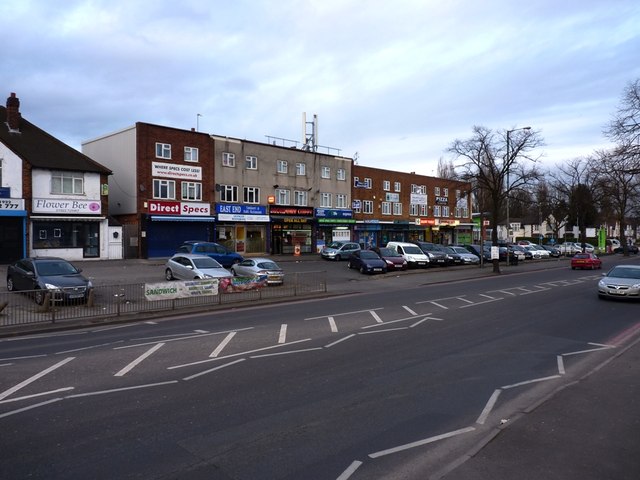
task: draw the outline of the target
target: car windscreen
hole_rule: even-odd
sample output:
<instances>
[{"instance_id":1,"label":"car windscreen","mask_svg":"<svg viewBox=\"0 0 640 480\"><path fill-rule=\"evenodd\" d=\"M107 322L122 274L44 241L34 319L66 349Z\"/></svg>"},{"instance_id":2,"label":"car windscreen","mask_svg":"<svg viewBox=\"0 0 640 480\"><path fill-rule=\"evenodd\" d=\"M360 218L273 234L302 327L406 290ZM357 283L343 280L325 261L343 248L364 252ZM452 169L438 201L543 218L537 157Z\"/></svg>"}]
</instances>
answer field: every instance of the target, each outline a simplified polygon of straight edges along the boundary
<instances>
[{"instance_id":1,"label":"car windscreen","mask_svg":"<svg viewBox=\"0 0 640 480\"><path fill-rule=\"evenodd\" d=\"M201 258L193 258L193 262L196 268L200 269L219 268L225 268L215 260L209 257L203 257Z\"/></svg>"},{"instance_id":2,"label":"car windscreen","mask_svg":"<svg viewBox=\"0 0 640 480\"><path fill-rule=\"evenodd\" d=\"M375 259L379 258L377 254L375 252L371 251L362 251L360 254L361 258L366 259Z\"/></svg>"},{"instance_id":3,"label":"car windscreen","mask_svg":"<svg viewBox=\"0 0 640 480\"><path fill-rule=\"evenodd\" d=\"M403 247L406 254L411 254L415 255L420 254L424 254L424 253L419 247L415 246L416 247L410 246L405 246L407 247Z\"/></svg>"},{"instance_id":4,"label":"car windscreen","mask_svg":"<svg viewBox=\"0 0 640 480\"><path fill-rule=\"evenodd\" d=\"M65 275L74 274L78 273L77 269L70 264L66 262L54 261L41 261L37 263L37 270L40 275L45 276Z\"/></svg>"},{"instance_id":5,"label":"car windscreen","mask_svg":"<svg viewBox=\"0 0 640 480\"><path fill-rule=\"evenodd\" d=\"M380 255L386 257L401 257L401 255L394 250L389 248L380 248Z\"/></svg>"},{"instance_id":6,"label":"car windscreen","mask_svg":"<svg viewBox=\"0 0 640 480\"><path fill-rule=\"evenodd\" d=\"M606 276L612 277L625 278L636 279L640 279L640 269L624 267L625 266L619 266L613 268Z\"/></svg>"},{"instance_id":7,"label":"car windscreen","mask_svg":"<svg viewBox=\"0 0 640 480\"><path fill-rule=\"evenodd\" d=\"M328 249L329 248L339 249L343 244L338 242L332 242L327 245Z\"/></svg>"},{"instance_id":8,"label":"car windscreen","mask_svg":"<svg viewBox=\"0 0 640 480\"><path fill-rule=\"evenodd\" d=\"M274 262L270 261L263 261L265 262L261 262L257 263L257 267L264 269L273 270L280 270L279 266Z\"/></svg>"}]
</instances>

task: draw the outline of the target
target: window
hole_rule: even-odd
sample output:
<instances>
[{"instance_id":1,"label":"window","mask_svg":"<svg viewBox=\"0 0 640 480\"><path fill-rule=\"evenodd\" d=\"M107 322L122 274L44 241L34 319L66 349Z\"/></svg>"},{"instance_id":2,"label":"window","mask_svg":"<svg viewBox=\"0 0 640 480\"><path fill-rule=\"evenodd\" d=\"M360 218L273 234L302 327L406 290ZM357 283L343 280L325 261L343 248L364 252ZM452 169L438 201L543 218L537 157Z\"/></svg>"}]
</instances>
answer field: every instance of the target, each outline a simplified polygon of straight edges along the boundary
<instances>
[{"instance_id":1,"label":"window","mask_svg":"<svg viewBox=\"0 0 640 480\"><path fill-rule=\"evenodd\" d=\"M306 164L304 163L296 163L296 175L299 176L305 176L306 174Z\"/></svg>"},{"instance_id":2,"label":"window","mask_svg":"<svg viewBox=\"0 0 640 480\"><path fill-rule=\"evenodd\" d=\"M428 216L428 206L424 204L422 204L418 207L420 207L420 211L419 215L422 216Z\"/></svg>"},{"instance_id":3,"label":"window","mask_svg":"<svg viewBox=\"0 0 640 480\"><path fill-rule=\"evenodd\" d=\"M359 177L355 176L353 178L353 187L357 188L359 185Z\"/></svg>"},{"instance_id":4,"label":"window","mask_svg":"<svg viewBox=\"0 0 640 480\"><path fill-rule=\"evenodd\" d=\"M363 213L366 214L373 214L373 201L368 200L364 200L366 201L363 201Z\"/></svg>"},{"instance_id":5,"label":"window","mask_svg":"<svg viewBox=\"0 0 640 480\"><path fill-rule=\"evenodd\" d=\"M222 165L228 167L235 167L235 154L227 152L223 152L222 157Z\"/></svg>"},{"instance_id":6,"label":"window","mask_svg":"<svg viewBox=\"0 0 640 480\"><path fill-rule=\"evenodd\" d=\"M419 205L417 204L410 204L410 211L409 215L412 216L418 216L419 214Z\"/></svg>"},{"instance_id":7,"label":"window","mask_svg":"<svg viewBox=\"0 0 640 480\"><path fill-rule=\"evenodd\" d=\"M162 199L175 199L175 181L171 180L167 180L153 179L153 198Z\"/></svg>"},{"instance_id":8,"label":"window","mask_svg":"<svg viewBox=\"0 0 640 480\"><path fill-rule=\"evenodd\" d=\"M246 156L245 159L245 168L249 170L256 170L257 168L257 157L255 156Z\"/></svg>"},{"instance_id":9,"label":"window","mask_svg":"<svg viewBox=\"0 0 640 480\"><path fill-rule=\"evenodd\" d=\"M290 205L290 192L289 190L281 189L277 189L276 192L276 204L281 205Z\"/></svg>"},{"instance_id":10,"label":"window","mask_svg":"<svg viewBox=\"0 0 640 480\"><path fill-rule=\"evenodd\" d=\"M336 208L347 208L347 195L345 194L337 194L336 197Z\"/></svg>"},{"instance_id":11,"label":"window","mask_svg":"<svg viewBox=\"0 0 640 480\"><path fill-rule=\"evenodd\" d=\"M346 170L343 168L338 168L337 171L337 180L342 181L346 181Z\"/></svg>"},{"instance_id":12,"label":"window","mask_svg":"<svg viewBox=\"0 0 640 480\"><path fill-rule=\"evenodd\" d=\"M325 179L329 179L331 176L331 171L330 167L326 166L322 166L321 169L321 178Z\"/></svg>"},{"instance_id":13,"label":"window","mask_svg":"<svg viewBox=\"0 0 640 480\"><path fill-rule=\"evenodd\" d=\"M321 207L328 208L332 207L332 197L331 193L321 193Z\"/></svg>"},{"instance_id":14,"label":"window","mask_svg":"<svg viewBox=\"0 0 640 480\"><path fill-rule=\"evenodd\" d=\"M393 214L396 215L402 215L402 203L393 203Z\"/></svg>"},{"instance_id":15,"label":"window","mask_svg":"<svg viewBox=\"0 0 640 480\"><path fill-rule=\"evenodd\" d=\"M202 201L202 194L201 183L195 182L181 182L181 194L182 200L198 201Z\"/></svg>"},{"instance_id":16,"label":"window","mask_svg":"<svg viewBox=\"0 0 640 480\"><path fill-rule=\"evenodd\" d=\"M434 217L440 217L441 215L441 208L439 205L435 205L433 208L433 213Z\"/></svg>"},{"instance_id":17,"label":"window","mask_svg":"<svg viewBox=\"0 0 640 480\"><path fill-rule=\"evenodd\" d=\"M391 203L389 202L382 202L382 215L390 215L391 213Z\"/></svg>"},{"instance_id":18,"label":"window","mask_svg":"<svg viewBox=\"0 0 640 480\"><path fill-rule=\"evenodd\" d=\"M435 196L440 196L440 187L434 187L434 192Z\"/></svg>"},{"instance_id":19,"label":"window","mask_svg":"<svg viewBox=\"0 0 640 480\"><path fill-rule=\"evenodd\" d=\"M288 162L284 160L278 160L277 163L277 173L282 174L287 174L288 172Z\"/></svg>"},{"instance_id":20,"label":"window","mask_svg":"<svg viewBox=\"0 0 640 480\"><path fill-rule=\"evenodd\" d=\"M443 194L444 197L448 197L448 188L444 187L442 190Z\"/></svg>"},{"instance_id":21,"label":"window","mask_svg":"<svg viewBox=\"0 0 640 480\"><path fill-rule=\"evenodd\" d=\"M220 202L238 203L238 186L234 185L221 185L220 192Z\"/></svg>"},{"instance_id":22,"label":"window","mask_svg":"<svg viewBox=\"0 0 640 480\"><path fill-rule=\"evenodd\" d=\"M371 189L372 187L372 182L371 178L365 178L364 182L367 189Z\"/></svg>"},{"instance_id":23,"label":"window","mask_svg":"<svg viewBox=\"0 0 640 480\"><path fill-rule=\"evenodd\" d=\"M448 206L443 206L442 209L442 216L445 217L449 217L450 215L450 207Z\"/></svg>"},{"instance_id":24,"label":"window","mask_svg":"<svg viewBox=\"0 0 640 480\"><path fill-rule=\"evenodd\" d=\"M159 158L167 159L171 159L171 144L156 143L156 157Z\"/></svg>"},{"instance_id":25,"label":"window","mask_svg":"<svg viewBox=\"0 0 640 480\"><path fill-rule=\"evenodd\" d=\"M51 181L51 194L70 194L79 195L84 194L84 177L82 173L64 172L52 172Z\"/></svg>"},{"instance_id":26,"label":"window","mask_svg":"<svg viewBox=\"0 0 640 480\"><path fill-rule=\"evenodd\" d=\"M386 191L390 191L390 181L386 180L383 180L383 190Z\"/></svg>"},{"instance_id":27,"label":"window","mask_svg":"<svg viewBox=\"0 0 640 480\"><path fill-rule=\"evenodd\" d=\"M426 194L426 186L424 185L420 185L412 184L411 187L411 193L422 194Z\"/></svg>"},{"instance_id":28,"label":"window","mask_svg":"<svg viewBox=\"0 0 640 480\"><path fill-rule=\"evenodd\" d=\"M257 187L249 187L245 186L243 189L243 199L244 203L251 204L256 204L260 203L260 189Z\"/></svg>"},{"instance_id":29,"label":"window","mask_svg":"<svg viewBox=\"0 0 640 480\"><path fill-rule=\"evenodd\" d=\"M354 201L352 205L352 210L353 208L354 213L361 213L361 208L362 202L358 200L356 201Z\"/></svg>"},{"instance_id":30,"label":"window","mask_svg":"<svg viewBox=\"0 0 640 480\"><path fill-rule=\"evenodd\" d=\"M306 191L294 191L294 205L297 206L307 206L308 202L308 192Z\"/></svg>"},{"instance_id":31,"label":"window","mask_svg":"<svg viewBox=\"0 0 640 480\"><path fill-rule=\"evenodd\" d=\"M199 156L198 158L199 152L198 148L184 146L184 161L191 162L198 162Z\"/></svg>"},{"instance_id":32,"label":"window","mask_svg":"<svg viewBox=\"0 0 640 480\"><path fill-rule=\"evenodd\" d=\"M396 192L400 192L401 190L401 183L399 182L394 182L394 191Z\"/></svg>"}]
</instances>

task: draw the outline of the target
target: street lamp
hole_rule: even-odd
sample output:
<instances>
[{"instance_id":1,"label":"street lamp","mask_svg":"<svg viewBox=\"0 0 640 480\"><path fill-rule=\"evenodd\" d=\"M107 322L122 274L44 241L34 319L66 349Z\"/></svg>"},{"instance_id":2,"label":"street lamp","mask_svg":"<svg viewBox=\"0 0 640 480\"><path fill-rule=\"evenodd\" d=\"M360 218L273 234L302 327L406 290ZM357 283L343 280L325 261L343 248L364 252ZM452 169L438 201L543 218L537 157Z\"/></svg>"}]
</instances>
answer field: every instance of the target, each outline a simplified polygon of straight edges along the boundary
<instances>
[{"instance_id":1,"label":"street lamp","mask_svg":"<svg viewBox=\"0 0 640 480\"><path fill-rule=\"evenodd\" d=\"M510 133L520 130L529 130L532 128L529 126L526 127L518 128L506 131L506 159L507 163L506 180L506 196L507 194L506 203L507 243L510 243L510 216L509 212L510 202L509 192L510 184L510 141ZM506 265L509 266L509 252L507 247Z\"/></svg>"}]
</instances>

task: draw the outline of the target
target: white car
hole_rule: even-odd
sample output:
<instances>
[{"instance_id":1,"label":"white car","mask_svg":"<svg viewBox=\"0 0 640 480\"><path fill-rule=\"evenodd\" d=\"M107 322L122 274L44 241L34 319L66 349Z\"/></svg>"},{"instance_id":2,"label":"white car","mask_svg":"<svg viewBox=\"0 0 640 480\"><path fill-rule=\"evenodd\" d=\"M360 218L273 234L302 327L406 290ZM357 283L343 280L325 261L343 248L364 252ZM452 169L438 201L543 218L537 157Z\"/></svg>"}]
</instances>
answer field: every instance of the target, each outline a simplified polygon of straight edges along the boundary
<instances>
[{"instance_id":1,"label":"white car","mask_svg":"<svg viewBox=\"0 0 640 480\"><path fill-rule=\"evenodd\" d=\"M223 278L231 278L234 276L218 262L207 255L191 254L176 254L169 259L165 266L165 279L169 281L176 279L189 280L200 279Z\"/></svg>"},{"instance_id":2,"label":"white car","mask_svg":"<svg viewBox=\"0 0 640 480\"><path fill-rule=\"evenodd\" d=\"M284 279L284 273L277 263L268 258L260 258L255 257L251 258L248 258L232 266L230 270L234 276L245 276L250 277L267 275L267 284L282 284Z\"/></svg>"},{"instance_id":3,"label":"white car","mask_svg":"<svg viewBox=\"0 0 640 480\"><path fill-rule=\"evenodd\" d=\"M617 265L604 275L598 284L598 296L601 298L640 298L640 265Z\"/></svg>"},{"instance_id":4,"label":"white car","mask_svg":"<svg viewBox=\"0 0 640 480\"><path fill-rule=\"evenodd\" d=\"M574 242L566 242L564 243L557 246L557 247L561 254L567 256L572 256L577 253L581 253L582 252L581 248L577 247Z\"/></svg>"},{"instance_id":5,"label":"white car","mask_svg":"<svg viewBox=\"0 0 640 480\"><path fill-rule=\"evenodd\" d=\"M407 262L409 268L424 268L428 267L430 262L429 258L420 247L412 243L402 242L397 242L393 241L387 243L386 247L394 250L401 255Z\"/></svg>"},{"instance_id":6,"label":"white car","mask_svg":"<svg viewBox=\"0 0 640 480\"><path fill-rule=\"evenodd\" d=\"M539 245L533 244L529 246L533 249L533 251L538 253L540 257L539 258L545 259L549 259L551 256L550 252Z\"/></svg>"}]
</instances>

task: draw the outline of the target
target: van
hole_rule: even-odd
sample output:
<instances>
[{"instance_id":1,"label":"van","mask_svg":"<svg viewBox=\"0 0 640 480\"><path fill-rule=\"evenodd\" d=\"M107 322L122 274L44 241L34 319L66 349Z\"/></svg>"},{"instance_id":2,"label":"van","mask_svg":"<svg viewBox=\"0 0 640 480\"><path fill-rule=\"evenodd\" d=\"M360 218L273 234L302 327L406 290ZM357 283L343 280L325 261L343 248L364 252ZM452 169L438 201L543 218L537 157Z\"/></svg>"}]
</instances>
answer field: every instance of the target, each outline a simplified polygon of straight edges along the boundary
<instances>
[{"instance_id":1,"label":"van","mask_svg":"<svg viewBox=\"0 0 640 480\"><path fill-rule=\"evenodd\" d=\"M386 247L392 249L401 255L407 262L409 268L427 268L429 265L429 258L420 248L420 247L412 243L391 241L387 243Z\"/></svg>"}]
</instances>

